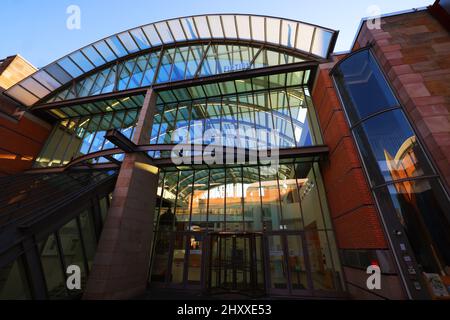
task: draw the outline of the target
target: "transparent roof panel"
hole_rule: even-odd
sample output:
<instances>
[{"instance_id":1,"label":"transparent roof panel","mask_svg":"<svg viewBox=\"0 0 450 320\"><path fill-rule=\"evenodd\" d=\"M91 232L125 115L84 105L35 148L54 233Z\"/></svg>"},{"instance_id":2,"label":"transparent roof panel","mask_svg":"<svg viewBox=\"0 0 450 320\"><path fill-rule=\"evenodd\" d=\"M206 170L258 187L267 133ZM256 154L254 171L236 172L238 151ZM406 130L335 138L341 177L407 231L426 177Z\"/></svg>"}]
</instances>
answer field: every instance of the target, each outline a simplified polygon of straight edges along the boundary
<instances>
[{"instance_id":1,"label":"transparent roof panel","mask_svg":"<svg viewBox=\"0 0 450 320\"><path fill-rule=\"evenodd\" d=\"M179 20L177 19L173 20L168 21L168 24L175 40L176 41L182 41L186 40L186 37L184 33L183 29Z\"/></svg>"},{"instance_id":2,"label":"transparent roof panel","mask_svg":"<svg viewBox=\"0 0 450 320\"><path fill-rule=\"evenodd\" d=\"M199 35L200 38L205 39L211 38L211 33L210 33L208 24L206 16L196 16L198 17L194 17L195 24L197 28Z\"/></svg>"},{"instance_id":3,"label":"transparent roof panel","mask_svg":"<svg viewBox=\"0 0 450 320\"><path fill-rule=\"evenodd\" d=\"M85 72L87 72L91 70L95 67L86 57L82 52L83 51L77 51L69 56L73 62Z\"/></svg>"},{"instance_id":4,"label":"transparent roof panel","mask_svg":"<svg viewBox=\"0 0 450 320\"><path fill-rule=\"evenodd\" d=\"M222 17L223 27L226 33L226 38L235 39L237 39L238 38L236 29L236 25L235 16L233 15L223 15Z\"/></svg>"},{"instance_id":5,"label":"transparent roof panel","mask_svg":"<svg viewBox=\"0 0 450 320\"><path fill-rule=\"evenodd\" d=\"M224 38L224 32L222 26L221 19L220 21L220 16L208 16L209 24L209 25L211 29L212 37L215 38Z\"/></svg>"},{"instance_id":6,"label":"transparent roof panel","mask_svg":"<svg viewBox=\"0 0 450 320\"><path fill-rule=\"evenodd\" d=\"M83 72L80 67L77 66L70 57L65 57L57 62L64 70L74 78L75 78L83 74Z\"/></svg>"},{"instance_id":7,"label":"transparent roof panel","mask_svg":"<svg viewBox=\"0 0 450 320\"><path fill-rule=\"evenodd\" d=\"M113 37L106 39L106 42L109 47L112 51L113 50L117 57L121 57L127 55L128 53L124 46L122 44L117 37L118 36L113 36Z\"/></svg>"},{"instance_id":8,"label":"transparent roof panel","mask_svg":"<svg viewBox=\"0 0 450 320\"><path fill-rule=\"evenodd\" d=\"M266 18L267 42L275 44L279 44L280 42L280 20L275 18Z\"/></svg>"},{"instance_id":9,"label":"transparent roof panel","mask_svg":"<svg viewBox=\"0 0 450 320\"><path fill-rule=\"evenodd\" d=\"M250 29L250 23L249 18L250 17L246 16L237 15L236 18L237 26L239 35L239 39L251 40Z\"/></svg>"},{"instance_id":10,"label":"transparent roof panel","mask_svg":"<svg viewBox=\"0 0 450 320\"><path fill-rule=\"evenodd\" d=\"M102 40L94 44L93 46L105 60L109 62L114 60L118 57L111 49L106 43L106 42Z\"/></svg>"},{"instance_id":11,"label":"transparent roof panel","mask_svg":"<svg viewBox=\"0 0 450 320\"><path fill-rule=\"evenodd\" d=\"M198 39L199 37L197 32L195 26L193 18L184 18L180 19L180 20L187 37L187 39L192 40Z\"/></svg>"},{"instance_id":12,"label":"transparent roof panel","mask_svg":"<svg viewBox=\"0 0 450 320\"><path fill-rule=\"evenodd\" d=\"M314 35L314 39L311 52L312 53L318 56L322 56L326 55L328 48L328 46L332 38L332 33L327 31L316 28L316 31Z\"/></svg>"},{"instance_id":13,"label":"transparent roof panel","mask_svg":"<svg viewBox=\"0 0 450 320\"><path fill-rule=\"evenodd\" d=\"M251 17L252 35L252 39L258 41L264 42L265 40L265 18L256 16L255 17Z\"/></svg>"},{"instance_id":14,"label":"transparent roof panel","mask_svg":"<svg viewBox=\"0 0 450 320\"><path fill-rule=\"evenodd\" d=\"M50 90L54 90L58 88L60 86L60 82L59 82L53 77L49 75L46 71L42 70L40 70L33 75L33 78L40 82L43 85Z\"/></svg>"},{"instance_id":15,"label":"transparent roof panel","mask_svg":"<svg viewBox=\"0 0 450 320\"><path fill-rule=\"evenodd\" d=\"M133 53L139 51L140 49L137 45L136 43L131 36L129 32L125 32L118 35L118 36L121 42L126 48L129 53Z\"/></svg>"},{"instance_id":16,"label":"transparent roof panel","mask_svg":"<svg viewBox=\"0 0 450 320\"><path fill-rule=\"evenodd\" d=\"M282 37L281 41L281 45L291 48L293 48L295 44L297 27L298 23L290 21L282 21L282 31L281 33Z\"/></svg>"},{"instance_id":17,"label":"transparent roof panel","mask_svg":"<svg viewBox=\"0 0 450 320\"><path fill-rule=\"evenodd\" d=\"M97 50L95 50L93 46L88 46L81 50L83 53L87 58L92 63L97 67L101 66L106 63L106 60L99 54Z\"/></svg>"},{"instance_id":18,"label":"transparent roof panel","mask_svg":"<svg viewBox=\"0 0 450 320\"><path fill-rule=\"evenodd\" d=\"M165 22L156 23L155 26L162 41L166 44L174 42L174 40L171 32L167 23L167 22L163 21Z\"/></svg>"},{"instance_id":19,"label":"transparent roof panel","mask_svg":"<svg viewBox=\"0 0 450 320\"><path fill-rule=\"evenodd\" d=\"M113 61L152 47L159 47L163 44L171 46L187 40L204 40L206 44L210 40L220 39L245 42L252 41L252 45L261 45L265 43L279 47L281 52L286 49L297 51L300 56L309 56L320 61L327 58L332 49L333 40L337 33L333 30L297 21L264 16L254 16L238 14L213 14L178 18L150 24L116 34L75 51L39 70L40 74L29 76L34 80L22 81L6 91L8 95L29 106L31 101L40 102L40 96L47 90L54 91L74 80L76 80L95 68L101 69L103 65ZM185 57L189 73L192 77L193 63L189 62L195 60ZM149 69L145 71L145 83L149 84L149 76L154 72ZM39 95L38 100L30 97L31 92L35 92ZM13 89L16 85L23 88ZM39 82L38 86L34 81ZM184 74L188 74L187 69Z\"/></svg>"},{"instance_id":20,"label":"transparent roof panel","mask_svg":"<svg viewBox=\"0 0 450 320\"><path fill-rule=\"evenodd\" d=\"M302 51L306 52L310 52L312 39L314 32L315 27L301 23L300 23L298 28L297 37L296 48Z\"/></svg>"},{"instance_id":21,"label":"transparent roof panel","mask_svg":"<svg viewBox=\"0 0 450 320\"><path fill-rule=\"evenodd\" d=\"M134 40L141 50L150 48L151 46L142 29L141 28L137 28L129 31Z\"/></svg>"},{"instance_id":22,"label":"transparent roof panel","mask_svg":"<svg viewBox=\"0 0 450 320\"><path fill-rule=\"evenodd\" d=\"M42 85L31 77L26 79L23 82L24 87L28 89L29 91L35 95L40 98L44 97L50 93L50 90L49 90Z\"/></svg>"}]
</instances>

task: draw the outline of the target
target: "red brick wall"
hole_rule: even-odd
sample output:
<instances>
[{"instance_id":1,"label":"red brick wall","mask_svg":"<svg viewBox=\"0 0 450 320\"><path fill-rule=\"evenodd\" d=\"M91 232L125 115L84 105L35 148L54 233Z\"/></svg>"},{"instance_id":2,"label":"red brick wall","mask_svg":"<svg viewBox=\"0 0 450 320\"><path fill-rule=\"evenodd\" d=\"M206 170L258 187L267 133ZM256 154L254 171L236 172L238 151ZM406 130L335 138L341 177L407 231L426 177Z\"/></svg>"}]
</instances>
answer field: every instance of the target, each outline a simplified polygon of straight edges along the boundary
<instances>
[{"instance_id":1,"label":"red brick wall","mask_svg":"<svg viewBox=\"0 0 450 320\"><path fill-rule=\"evenodd\" d=\"M16 120L5 115L0 115L0 176L15 174L30 169L34 160L38 155L50 132L51 127L41 121L26 115L19 120Z\"/></svg>"},{"instance_id":2,"label":"red brick wall","mask_svg":"<svg viewBox=\"0 0 450 320\"><path fill-rule=\"evenodd\" d=\"M383 18L380 30L370 30L364 25L357 39L356 48L365 46L372 41L374 45L374 52L395 90L417 133L443 176L448 190L450 185L450 44L450 34L427 10Z\"/></svg>"},{"instance_id":3,"label":"red brick wall","mask_svg":"<svg viewBox=\"0 0 450 320\"><path fill-rule=\"evenodd\" d=\"M319 74L312 95L324 137L324 142L331 148L328 160L322 164L321 168L329 205L339 249L387 249L387 244L379 217L371 193L370 189L365 177L361 163L342 108L331 80L329 73L334 63L320 65Z\"/></svg>"}]
</instances>

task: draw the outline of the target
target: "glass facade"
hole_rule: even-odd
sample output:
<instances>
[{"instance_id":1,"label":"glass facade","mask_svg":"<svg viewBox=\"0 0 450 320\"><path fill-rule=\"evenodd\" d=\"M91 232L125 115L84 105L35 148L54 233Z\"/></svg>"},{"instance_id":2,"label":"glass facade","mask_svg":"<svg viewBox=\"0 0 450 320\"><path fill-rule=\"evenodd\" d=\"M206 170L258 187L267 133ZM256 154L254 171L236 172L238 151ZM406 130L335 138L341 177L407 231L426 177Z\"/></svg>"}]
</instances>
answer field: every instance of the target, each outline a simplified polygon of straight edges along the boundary
<instances>
[{"instance_id":1,"label":"glass facade","mask_svg":"<svg viewBox=\"0 0 450 320\"><path fill-rule=\"evenodd\" d=\"M224 133L222 141L225 146L231 144L235 141L227 141L225 137L226 132L248 131L262 129L277 131L280 140L275 143L281 148L301 147L322 144L321 136L317 125L317 121L314 109L308 98L309 94L307 88L296 86L292 87L208 98L203 98L181 102L172 102L157 105L157 109L152 128L150 144L169 144L174 142L173 132L183 130L189 137L189 142L208 143L204 137L207 130L214 129ZM253 149L257 148L256 137L250 137L242 147ZM165 92L161 93L165 100Z\"/></svg>"},{"instance_id":2,"label":"glass facade","mask_svg":"<svg viewBox=\"0 0 450 320\"><path fill-rule=\"evenodd\" d=\"M279 166L269 167L261 161L222 165L195 164L178 168L174 163L160 166L155 215L150 282L174 287L184 287L270 292L280 290L288 294L310 294L314 291L333 296L343 290L342 275L319 166L319 152L296 157L297 149L324 145L309 89L314 77L314 64L327 55L334 32L314 26L275 18L224 15L185 18L152 24L105 39L65 57L35 74L51 74L57 83L48 95L39 98L38 107L56 119L52 132L34 164L35 168L62 167L85 155L117 148L104 137L108 130L116 129L129 139L133 139L147 88L158 85L154 117L145 147L182 143L210 144L215 140L206 133L211 130L221 133L221 146L238 146L249 151L261 150L266 138L269 145L292 153L288 159L283 158ZM100 233L99 227L105 219L111 197L103 197L90 208L79 213L38 239L39 258L47 296L52 299L78 298L82 292L68 290L66 269L70 264L81 267L81 280L83 289L92 266ZM124 152L118 149L86 161L83 167L110 168L124 159ZM171 151L149 151L155 162L168 160ZM250 75L239 77L227 74L250 70ZM195 42L174 45L187 37ZM216 40L224 37L233 41L209 41L211 37ZM244 133L245 137L231 136L231 132ZM264 133L265 139L255 134L259 130ZM210 77L206 81L185 81ZM270 140L272 131L277 133L275 140Z\"/></svg>"},{"instance_id":3,"label":"glass facade","mask_svg":"<svg viewBox=\"0 0 450 320\"><path fill-rule=\"evenodd\" d=\"M450 209L449 198L442 186L440 180L416 136L397 99L392 92L373 55L368 48L353 54L341 62L335 69L333 76L342 100L375 196L382 214L393 230L403 230L416 259L420 275L434 273L442 276L450 274L450 258L449 254L450 238L448 231L450 227ZM410 261L403 259L410 276L414 269ZM401 255L405 255L406 250L403 246Z\"/></svg>"},{"instance_id":4,"label":"glass facade","mask_svg":"<svg viewBox=\"0 0 450 320\"><path fill-rule=\"evenodd\" d=\"M62 120L55 126L50 136L40 154L35 161L35 167L41 167L62 166L67 164L74 159L80 156L99 151L114 148L114 144L105 139L106 130L117 129L129 139L133 138L134 128L138 118L139 109L128 109L126 110L111 112L89 116L79 117ZM93 163L110 161L104 158L94 159Z\"/></svg>"},{"instance_id":5,"label":"glass facade","mask_svg":"<svg viewBox=\"0 0 450 320\"><path fill-rule=\"evenodd\" d=\"M92 210L84 210L75 219L71 220L55 232L49 235L38 244L38 248L46 287L48 298L53 299L58 299L79 298L86 286L88 275L93 263L98 241L94 215ZM66 285L67 275L66 271L67 267L73 265L78 266L81 271L81 290L68 290ZM100 204L100 218L106 215L110 203L103 197L99 200ZM100 203L104 202L104 206Z\"/></svg>"},{"instance_id":6,"label":"glass facade","mask_svg":"<svg viewBox=\"0 0 450 320\"><path fill-rule=\"evenodd\" d=\"M190 170L166 169L160 173L159 189L158 194L162 195L158 210L159 216L155 231L155 251L151 278L153 282L166 282L170 285L183 283L184 266L181 262L186 256L190 241L196 243L209 234L253 234L262 233L267 244L265 255L270 257L268 275L274 289L288 289L287 276L291 277L290 290L341 290L340 268L334 236L324 195L324 191L318 164L299 160L289 160L282 164L278 170L271 170L264 166L228 166L223 168ZM218 246L225 246L223 250L230 249L232 242L216 240ZM239 247L239 241L249 241L239 238L234 245ZM257 251L263 247L260 243ZM217 274L213 281L218 281ZM291 268L291 273L285 270Z\"/></svg>"}]
</instances>

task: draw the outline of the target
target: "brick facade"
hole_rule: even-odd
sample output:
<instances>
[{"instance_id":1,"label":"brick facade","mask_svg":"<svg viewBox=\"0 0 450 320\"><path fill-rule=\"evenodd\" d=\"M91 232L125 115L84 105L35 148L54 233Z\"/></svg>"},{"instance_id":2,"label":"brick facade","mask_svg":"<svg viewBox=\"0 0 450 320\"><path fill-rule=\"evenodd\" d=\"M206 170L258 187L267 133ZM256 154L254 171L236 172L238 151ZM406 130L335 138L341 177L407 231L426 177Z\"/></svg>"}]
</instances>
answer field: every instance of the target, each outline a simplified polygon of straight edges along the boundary
<instances>
[{"instance_id":1,"label":"brick facade","mask_svg":"<svg viewBox=\"0 0 450 320\"><path fill-rule=\"evenodd\" d=\"M335 63L321 65L315 88L312 95L325 142L330 147L330 153L327 161L323 163L321 167L330 211L334 226L339 249L387 249L387 244L370 189L365 177L360 159L342 108L328 72Z\"/></svg>"}]
</instances>

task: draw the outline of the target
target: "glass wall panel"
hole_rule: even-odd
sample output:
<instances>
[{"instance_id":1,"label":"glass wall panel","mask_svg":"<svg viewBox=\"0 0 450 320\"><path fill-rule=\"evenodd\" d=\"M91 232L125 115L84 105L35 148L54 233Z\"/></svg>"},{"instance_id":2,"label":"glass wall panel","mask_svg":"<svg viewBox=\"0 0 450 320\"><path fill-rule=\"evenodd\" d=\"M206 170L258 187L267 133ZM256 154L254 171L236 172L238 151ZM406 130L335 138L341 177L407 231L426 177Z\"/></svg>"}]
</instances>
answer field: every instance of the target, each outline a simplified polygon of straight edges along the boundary
<instances>
[{"instance_id":1,"label":"glass wall panel","mask_svg":"<svg viewBox=\"0 0 450 320\"><path fill-rule=\"evenodd\" d=\"M226 193L225 189L226 183L225 169L212 169L210 175L210 180L209 201L208 220L209 224L214 229L210 231L225 231L225 201Z\"/></svg>"},{"instance_id":2,"label":"glass wall panel","mask_svg":"<svg viewBox=\"0 0 450 320\"><path fill-rule=\"evenodd\" d=\"M299 235L287 235L286 238L288 253L288 268L290 274L291 286L293 290L303 290L308 289L308 284L307 269L305 261L305 256L303 238Z\"/></svg>"},{"instance_id":3,"label":"glass wall panel","mask_svg":"<svg viewBox=\"0 0 450 320\"><path fill-rule=\"evenodd\" d=\"M4 266L0 269L0 300L27 300L31 298L30 290L28 286L27 280L24 268L20 257L15 261L8 265Z\"/></svg>"},{"instance_id":4,"label":"glass wall panel","mask_svg":"<svg viewBox=\"0 0 450 320\"><path fill-rule=\"evenodd\" d=\"M188 262L188 279L187 277L188 284L194 284L199 285L201 281L202 260L203 252L203 247L205 242L204 239L204 235L199 233L193 233L188 236L189 259Z\"/></svg>"},{"instance_id":5,"label":"glass wall panel","mask_svg":"<svg viewBox=\"0 0 450 320\"><path fill-rule=\"evenodd\" d=\"M155 236L155 248L152 260L152 265L151 282L165 282L167 273L169 275L168 268L169 261L170 239L172 233L165 230L160 230Z\"/></svg>"},{"instance_id":6,"label":"glass wall panel","mask_svg":"<svg viewBox=\"0 0 450 320\"><path fill-rule=\"evenodd\" d=\"M209 170L200 170L195 172L195 180L193 186L192 214L191 217L191 229L194 231L207 230L207 212L208 208L209 182Z\"/></svg>"},{"instance_id":7,"label":"glass wall panel","mask_svg":"<svg viewBox=\"0 0 450 320\"><path fill-rule=\"evenodd\" d=\"M80 214L80 225L87 261L89 269L91 268L93 263L96 251L97 245L97 241L95 233L93 216L90 211L87 210Z\"/></svg>"},{"instance_id":8,"label":"glass wall panel","mask_svg":"<svg viewBox=\"0 0 450 320\"><path fill-rule=\"evenodd\" d=\"M171 283L177 285L183 284L184 280L184 265L186 257L186 244L187 238L184 234L174 233L173 256L172 261L171 272L169 278Z\"/></svg>"},{"instance_id":9,"label":"glass wall panel","mask_svg":"<svg viewBox=\"0 0 450 320\"><path fill-rule=\"evenodd\" d=\"M336 263L333 259L332 252L337 252L337 248L331 248L328 238L327 232L323 231L307 231L305 234L313 284L313 288L316 290L323 290L327 291L332 290L340 291L340 277L339 270L335 270L335 265Z\"/></svg>"},{"instance_id":10,"label":"glass wall panel","mask_svg":"<svg viewBox=\"0 0 450 320\"><path fill-rule=\"evenodd\" d=\"M268 245L270 278L271 280L271 289L288 289L287 279L287 271L285 263L285 255L284 251L283 238L278 235L273 236L268 236Z\"/></svg>"},{"instance_id":11,"label":"glass wall panel","mask_svg":"<svg viewBox=\"0 0 450 320\"><path fill-rule=\"evenodd\" d=\"M386 182L399 179L411 178L428 174L432 174L432 170L402 110L396 110L384 113L368 119L354 130L358 145L364 158L367 168L372 174L370 178L373 185L377 185Z\"/></svg>"},{"instance_id":12,"label":"glass wall panel","mask_svg":"<svg viewBox=\"0 0 450 320\"><path fill-rule=\"evenodd\" d=\"M408 260L399 257L400 264L405 273L423 276L423 280L428 282L424 273L435 273L444 279L450 274L448 248L450 241L447 230L450 226L450 203L448 195L445 191L436 172L428 158L421 144L380 69L370 49L365 49L348 57L337 66L333 75L346 112L353 126L352 131L354 135L381 213L382 213L389 229L396 230L398 236L391 240L398 244L393 248L403 247L402 252L395 250L397 255L410 255ZM414 291L414 284L408 283Z\"/></svg>"},{"instance_id":13,"label":"glass wall panel","mask_svg":"<svg viewBox=\"0 0 450 320\"><path fill-rule=\"evenodd\" d=\"M50 299L61 299L67 297L66 283L65 278L65 271L61 262L61 258L59 254L58 246L55 235L51 234L46 240L40 243L39 248L40 253L41 257L41 262L47 287L47 291Z\"/></svg>"},{"instance_id":14,"label":"glass wall panel","mask_svg":"<svg viewBox=\"0 0 450 320\"><path fill-rule=\"evenodd\" d=\"M266 230L279 230L284 227L282 224L282 218L280 198L280 193L277 170L269 167L260 167L261 185L261 195L263 218L263 228Z\"/></svg>"},{"instance_id":15,"label":"glass wall panel","mask_svg":"<svg viewBox=\"0 0 450 320\"><path fill-rule=\"evenodd\" d=\"M194 171L179 171L179 178L177 190L177 195L175 211L175 216L176 222L175 226L177 231L186 231L190 230L190 223L191 203L193 195L192 192L194 177Z\"/></svg>"},{"instance_id":16,"label":"glass wall panel","mask_svg":"<svg viewBox=\"0 0 450 320\"><path fill-rule=\"evenodd\" d=\"M240 166L235 168L226 168L226 177L227 183L225 187L226 197L226 213L226 231L236 232L244 230L243 217L244 188L243 183L242 170Z\"/></svg>"},{"instance_id":17,"label":"glass wall panel","mask_svg":"<svg viewBox=\"0 0 450 320\"><path fill-rule=\"evenodd\" d=\"M450 232L450 207L447 197L440 184L436 179L431 180L425 179L396 183L380 189L375 192L383 212L392 212L400 222L404 229L422 272L444 274L449 274L450 268Z\"/></svg>"},{"instance_id":18,"label":"glass wall panel","mask_svg":"<svg viewBox=\"0 0 450 320\"><path fill-rule=\"evenodd\" d=\"M86 288L87 277L86 262L84 258L84 250L80 235L79 228L75 219L68 223L58 231L59 236L64 260L66 268L73 265L79 267L81 270L81 288ZM69 293L72 295L78 294L82 291L76 290L71 290Z\"/></svg>"},{"instance_id":19,"label":"glass wall panel","mask_svg":"<svg viewBox=\"0 0 450 320\"><path fill-rule=\"evenodd\" d=\"M244 199L244 217L245 225L244 227L246 231L258 231L263 230L263 219L261 203L261 197L262 191L260 183L259 173L259 169L256 165L252 167L243 167Z\"/></svg>"},{"instance_id":20,"label":"glass wall panel","mask_svg":"<svg viewBox=\"0 0 450 320\"><path fill-rule=\"evenodd\" d=\"M352 124L376 112L397 106L398 104L381 71L369 50L365 50L351 56L351 58L344 61L338 66L334 74L340 94L346 105L346 111Z\"/></svg>"},{"instance_id":21,"label":"glass wall panel","mask_svg":"<svg viewBox=\"0 0 450 320\"><path fill-rule=\"evenodd\" d=\"M164 193L161 214L160 226L173 225L175 219L176 231L228 231L232 232L241 231L316 230L332 230L324 191L318 164L307 162L300 162L296 164L291 159L277 167L272 168L265 166L248 165L213 169L200 169L196 170L166 171L164 175ZM171 207L176 201L176 207ZM175 210L175 218L172 217Z\"/></svg>"}]
</instances>

